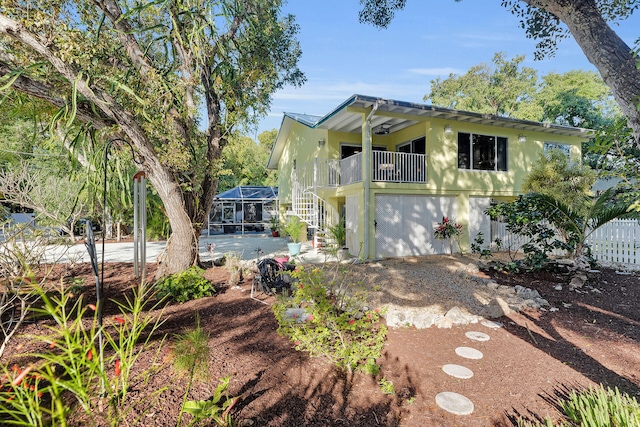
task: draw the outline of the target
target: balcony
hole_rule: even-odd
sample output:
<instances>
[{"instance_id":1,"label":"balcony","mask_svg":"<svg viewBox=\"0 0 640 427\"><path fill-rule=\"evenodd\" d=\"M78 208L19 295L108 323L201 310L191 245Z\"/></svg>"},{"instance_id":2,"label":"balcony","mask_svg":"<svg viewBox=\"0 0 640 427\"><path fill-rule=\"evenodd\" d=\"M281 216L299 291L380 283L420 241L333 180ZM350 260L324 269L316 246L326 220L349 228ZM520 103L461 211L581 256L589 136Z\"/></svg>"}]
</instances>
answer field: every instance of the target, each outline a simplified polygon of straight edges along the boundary
<instances>
[{"instance_id":1,"label":"balcony","mask_svg":"<svg viewBox=\"0 0 640 427\"><path fill-rule=\"evenodd\" d=\"M355 183L362 181L362 152L341 160L316 159L312 162L305 163L295 170L293 178L305 189L316 188L333 188ZM372 151L371 175L371 182L408 183L426 183L426 156L422 154L417 154L397 152Z\"/></svg>"}]
</instances>

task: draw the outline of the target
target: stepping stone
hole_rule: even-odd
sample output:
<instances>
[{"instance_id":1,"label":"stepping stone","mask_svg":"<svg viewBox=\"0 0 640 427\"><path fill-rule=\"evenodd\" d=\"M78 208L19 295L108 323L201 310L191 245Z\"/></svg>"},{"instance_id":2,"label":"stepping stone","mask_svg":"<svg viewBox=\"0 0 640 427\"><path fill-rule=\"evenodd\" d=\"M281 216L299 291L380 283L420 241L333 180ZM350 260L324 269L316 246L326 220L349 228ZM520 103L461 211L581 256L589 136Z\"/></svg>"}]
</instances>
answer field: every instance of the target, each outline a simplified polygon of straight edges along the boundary
<instances>
[{"instance_id":1,"label":"stepping stone","mask_svg":"<svg viewBox=\"0 0 640 427\"><path fill-rule=\"evenodd\" d=\"M458 365L454 364L447 364L442 367L443 371L449 375L455 377L455 378L466 379L473 377L473 372L469 369L463 366Z\"/></svg>"},{"instance_id":2,"label":"stepping stone","mask_svg":"<svg viewBox=\"0 0 640 427\"><path fill-rule=\"evenodd\" d=\"M471 331L469 331L465 333L466 337L472 340L478 341L482 342L487 341L490 339L489 335L485 334L486 333Z\"/></svg>"},{"instance_id":3,"label":"stepping stone","mask_svg":"<svg viewBox=\"0 0 640 427\"><path fill-rule=\"evenodd\" d=\"M503 327L503 324L501 323L489 320L485 320L481 321L481 323L482 325L492 329L498 329Z\"/></svg>"},{"instance_id":4,"label":"stepping stone","mask_svg":"<svg viewBox=\"0 0 640 427\"><path fill-rule=\"evenodd\" d=\"M482 359L484 354L480 351L469 347L459 347L455 349L456 354L462 357L469 359Z\"/></svg>"},{"instance_id":5,"label":"stepping stone","mask_svg":"<svg viewBox=\"0 0 640 427\"><path fill-rule=\"evenodd\" d=\"M436 402L440 408L457 415L468 415L472 413L474 409L473 403L466 397L460 394L452 392L442 392L436 395Z\"/></svg>"}]
</instances>

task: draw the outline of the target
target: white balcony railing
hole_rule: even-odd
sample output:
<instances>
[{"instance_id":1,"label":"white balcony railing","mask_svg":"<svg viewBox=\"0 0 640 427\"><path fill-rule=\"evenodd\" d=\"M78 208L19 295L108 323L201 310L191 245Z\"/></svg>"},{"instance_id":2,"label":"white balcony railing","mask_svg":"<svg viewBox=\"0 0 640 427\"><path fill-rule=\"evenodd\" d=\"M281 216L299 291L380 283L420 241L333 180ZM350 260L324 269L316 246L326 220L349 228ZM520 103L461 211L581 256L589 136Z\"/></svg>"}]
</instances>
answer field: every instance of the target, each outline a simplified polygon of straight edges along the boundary
<instances>
[{"instance_id":1,"label":"white balcony railing","mask_svg":"<svg viewBox=\"0 0 640 427\"><path fill-rule=\"evenodd\" d=\"M293 177L302 190L342 186L362 181L362 152L341 160L316 159L299 166L294 172ZM395 152L372 151L371 180L377 182L414 183L426 183L426 163L424 154L418 154Z\"/></svg>"},{"instance_id":2,"label":"white balcony railing","mask_svg":"<svg viewBox=\"0 0 640 427\"><path fill-rule=\"evenodd\" d=\"M424 183L426 178L425 169L426 169L425 154L418 154L397 152L373 151L372 172L372 181L385 182L412 183Z\"/></svg>"}]
</instances>

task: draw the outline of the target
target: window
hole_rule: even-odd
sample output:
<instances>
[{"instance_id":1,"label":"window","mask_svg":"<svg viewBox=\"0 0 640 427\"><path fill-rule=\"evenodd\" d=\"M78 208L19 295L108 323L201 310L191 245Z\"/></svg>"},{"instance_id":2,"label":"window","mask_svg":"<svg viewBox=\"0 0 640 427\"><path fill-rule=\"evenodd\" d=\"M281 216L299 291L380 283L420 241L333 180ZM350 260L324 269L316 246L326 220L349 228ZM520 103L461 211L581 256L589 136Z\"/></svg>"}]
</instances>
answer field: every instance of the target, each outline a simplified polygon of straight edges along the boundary
<instances>
[{"instance_id":1,"label":"window","mask_svg":"<svg viewBox=\"0 0 640 427\"><path fill-rule=\"evenodd\" d=\"M567 157L570 157L570 145L568 144L555 143L549 142L545 142L544 145L544 153L547 154L550 150L555 149L559 150L564 153Z\"/></svg>"},{"instance_id":2,"label":"window","mask_svg":"<svg viewBox=\"0 0 640 427\"><path fill-rule=\"evenodd\" d=\"M507 171L507 138L485 135L474 134L458 132L458 168L462 169Z\"/></svg>"},{"instance_id":3,"label":"window","mask_svg":"<svg viewBox=\"0 0 640 427\"><path fill-rule=\"evenodd\" d=\"M343 159L359 153L362 151L362 147L363 146L343 143L341 145L341 159ZM386 146L375 146L375 145L371 147L373 151L386 151Z\"/></svg>"},{"instance_id":4,"label":"window","mask_svg":"<svg viewBox=\"0 0 640 427\"><path fill-rule=\"evenodd\" d=\"M422 137L398 145L396 151L401 152L407 153L424 154L426 153L426 139L423 135Z\"/></svg>"}]
</instances>

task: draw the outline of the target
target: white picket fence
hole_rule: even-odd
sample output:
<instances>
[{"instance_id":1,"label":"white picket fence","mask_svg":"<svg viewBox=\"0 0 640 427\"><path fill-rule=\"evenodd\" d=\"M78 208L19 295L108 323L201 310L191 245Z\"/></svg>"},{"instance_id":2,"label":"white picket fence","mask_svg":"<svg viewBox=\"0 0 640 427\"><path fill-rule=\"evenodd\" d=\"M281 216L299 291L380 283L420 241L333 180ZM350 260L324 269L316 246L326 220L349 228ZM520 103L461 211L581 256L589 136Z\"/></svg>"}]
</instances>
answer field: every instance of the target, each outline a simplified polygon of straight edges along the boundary
<instances>
[{"instance_id":1,"label":"white picket fence","mask_svg":"<svg viewBox=\"0 0 640 427\"><path fill-rule=\"evenodd\" d=\"M591 247L592 255L596 260L634 266L640 265L640 224L635 220L613 220L593 232L587 239L587 244ZM522 236L512 234L507 231L505 223L491 221L491 237L492 247L496 248L493 242L498 238L502 240L502 250L517 250L529 240ZM563 255L563 251L555 250L552 255Z\"/></svg>"}]
</instances>

